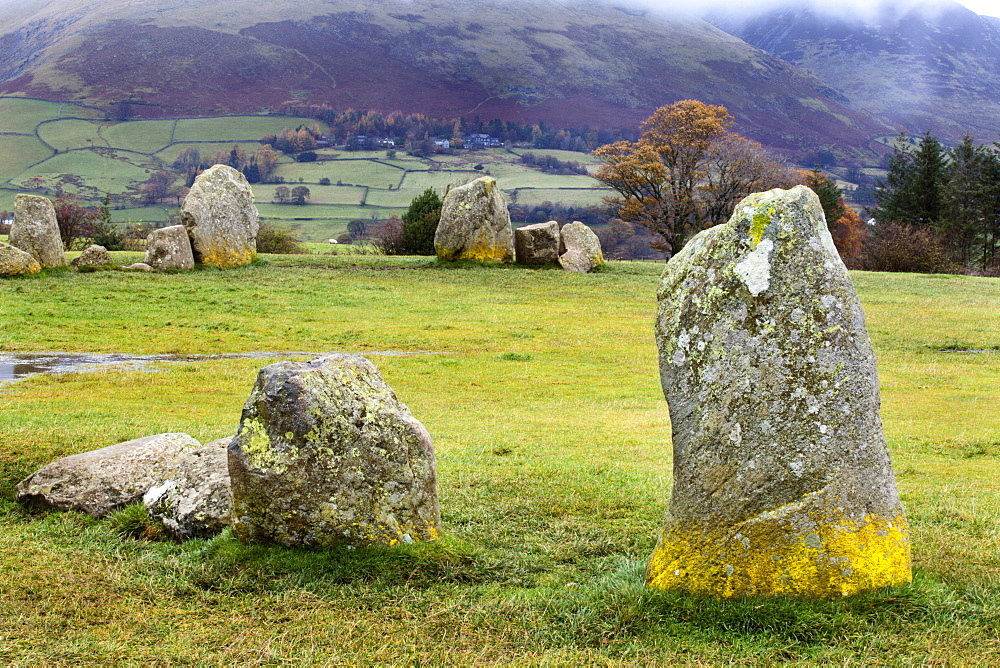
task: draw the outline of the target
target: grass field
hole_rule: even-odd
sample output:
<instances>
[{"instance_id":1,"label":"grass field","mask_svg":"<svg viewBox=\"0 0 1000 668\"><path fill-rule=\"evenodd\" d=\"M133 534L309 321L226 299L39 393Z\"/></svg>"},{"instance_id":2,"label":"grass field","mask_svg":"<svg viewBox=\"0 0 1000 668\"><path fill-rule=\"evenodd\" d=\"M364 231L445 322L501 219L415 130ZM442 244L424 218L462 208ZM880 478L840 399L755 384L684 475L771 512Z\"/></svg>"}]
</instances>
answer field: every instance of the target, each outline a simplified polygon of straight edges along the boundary
<instances>
[{"instance_id":1,"label":"grass field","mask_svg":"<svg viewBox=\"0 0 1000 668\"><path fill-rule=\"evenodd\" d=\"M229 534L179 545L119 538L108 524L72 513L26 514L12 501L15 482L54 458L153 433L182 430L204 441L232 434L257 370L264 361L207 359L155 365L151 372L116 370L31 378L0 388L0 658L9 664L486 664L996 665L1000 658L1000 366L1000 279L855 273L879 362L885 426L912 532L915 584L841 601L713 600L644 590L641 573L666 507L671 477L669 422L659 383L652 332L658 264L616 263L591 276L516 267L440 266L429 259L342 255L268 256L269 264L236 270L162 274L52 272L36 278L7 280L0 308L0 350L207 353L251 351L431 351L437 355L370 356L391 386L434 436L445 538L437 543L391 550L309 552L242 545Z\"/></svg>"},{"instance_id":2,"label":"grass field","mask_svg":"<svg viewBox=\"0 0 1000 668\"><path fill-rule=\"evenodd\" d=\"M52 151L46 147L36 137L20 136L5 136L0 139L4 150L3 158L0 162L0 182L13 178L24 171L32 165L53 155Z\"/></svg>"},{"instance_id":3,"label":"grass field","mask_svg":"<svg viewBox=\"0 0 1000 668\"><path fill-rule=\"evenodd\" d=\"M179 142L202 141L238 141L257 140L269 134L279 134L285 127L294 129L300 125L323 124L313 119L273 116L226 116L206 118L182 119L177 122L173 140Z\"/></svg>"},{"instance_id":4,"label":"grass field","mask_svg":"<svg viewBox=\"0 0 1000 668\"><path fill-rule=\"evenodd\" d=\"M110 125L103 128L101 134L110 146L117 147L126 147L137 152L152 154L162 149L171 143L171 138L175 120L151 120L149 121L136 121Z\"/></svg>"},{"instance_id":5,"label":"grass field","mask_svg":"<svg viewBox=\"0 0 1000 668\"><path fill-rule=\"evenodd\" d=\"M100 134L101 125L95 122L68 119L44 123L38 127L38 136L58 151L96 147L112 147Z\"/></svg>"}]
</instances>

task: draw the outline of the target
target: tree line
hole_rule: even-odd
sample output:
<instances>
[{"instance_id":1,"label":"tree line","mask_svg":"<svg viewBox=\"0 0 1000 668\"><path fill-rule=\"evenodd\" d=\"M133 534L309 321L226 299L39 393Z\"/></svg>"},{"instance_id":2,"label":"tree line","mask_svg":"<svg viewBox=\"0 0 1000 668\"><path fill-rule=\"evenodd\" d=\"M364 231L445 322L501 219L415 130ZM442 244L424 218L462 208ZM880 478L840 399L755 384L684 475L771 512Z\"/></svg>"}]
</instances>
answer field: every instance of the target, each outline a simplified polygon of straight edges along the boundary
<instances>
[{"instance_id":1,"label":"tree line","mask_svg":"<svg viewBox=\"0 0 1000 668\"><path fill-rule=\"evenodd\" d=\"M949 148L927 131L920 139L914 142L903 136L898 139L889 160L887 177L879 183L875 193L876 206L870 211L875 220L874 233L888 242L892 236L913 239L909 242L898 240L903 246L919 246L910 252L936 252L960 270L987 271L1000 265L1000 145L977 145L973 137L967 134L959 144Z\"/></svg>"}]
</instances>

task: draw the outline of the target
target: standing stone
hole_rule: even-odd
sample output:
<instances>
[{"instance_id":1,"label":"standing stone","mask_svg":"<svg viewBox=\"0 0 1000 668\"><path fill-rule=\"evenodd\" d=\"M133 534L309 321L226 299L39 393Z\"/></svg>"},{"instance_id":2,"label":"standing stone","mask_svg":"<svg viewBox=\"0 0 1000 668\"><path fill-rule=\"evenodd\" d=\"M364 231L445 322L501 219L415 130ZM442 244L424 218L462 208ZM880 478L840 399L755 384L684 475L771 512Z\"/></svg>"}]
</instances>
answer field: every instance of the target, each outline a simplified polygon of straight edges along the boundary
<instances>
[{"instance_id":1,"label":"standing stone","mask_svg":"<svg viewBox=\"0 0 1000 668\"><path fill-rule=\"evenodd\" d=\"M164 270L171 269L185 270L194 268L195 262L191 245L186 228L182 224L153 230L147 237L147 248L144 263L156 269Z\"/></svg>"},{"instance_id":2,"label":"standing stone","mask_svg":"<svg viewBox=\"0 0 1000 668\"><path fill-rule=\"evenodd\" d=\"M233 268L248 264L256 258L256 242L259 226L259 215L254 203L253 191L243 174L227 165L214 165L197 177L182 206L182 221L189 234L195 261L221 268Z\"/></svg>"},{"instance_id":3,"label":"standing stone","mask_svg":"<svg viewBox=\"0 0 1000 668\"><path fill-rule=\"evenodd\" d=\"M83 267L106 267L112 264L111 256L105 247L94 244L85 249L78 257L71 261L71 265L78 268Z\"/></svg>"},{"instance_id":4,"label":"standing stone","mask_svg":"<svg viewBox=\"0 0 1000 668\"><path fill-rule=\"evenodd\" d=\"M484 176L468 184L449 190L443 201L440 221L435 235L434 244L437 256L444 261L470 260L484 262L512 262L514 258L513 235L508 210L501 191L492 177Z\"/></svg>"},{"instance_id":5,"label":"standing stone","mask_svg":"<svg viewBox=\"0 0 1000 668\"><path fill-rule=\"evenodd\" d=\"M161 521L167 533L178 540L194 538L212 538L229 525L231 508L231 495L227 448L233 437L227 437L206 444L192 451L178 463L176 475L149 489L143 497L143 501L151 518Z\"/></svg>"},{"instance_id":6,"label":"standing stone","mask_svg":"<svg viewBox=\"0 0 1000 668\"><path fill-rule=\"evenodd\" d=\"M9 244L34 256L42 268L65 266L66 260L53 203L45 197L25 194L18 194L15 199L14 210L14 217L9 236Z\"/></svg>"},{"instance_id":7,"label":"standing stone","mask_svg":"<svg viewBox=\"0 0 1000 668\"><path fill-rule=\"evenodd\" d=\"M858 298L829 234L817 195L801 186L751 195L738 204L730 221L698 234L667 265L660 283L656 330L662 386L669 405L673 433L674 481L665 525L647 568L648 586L719 596L770 595L837 597L911 581L908 532L882 430L875 359Z\"/></svg>"},{"instance_id":8,"label":"standing stone","mask_svg":"<svg viewBox=\"0 0 1000 668\"><path fill-rule=\"evenodd\" d=\"M246 403L238 433L228 448L233 500L232 530L243 542L322 547L338 544L356 546L397 544L437 539L440 520L436 484L435 459L430 435L398 399L370 362L358 355L333 354L302 363L280 362L263 368Z\"/></svg>"},{"instance_id":9,"label":"standing stone","mask_svg":"<svg viewBox=\"0 0 1000 668\"><path fill-rule=\"evenodd\" d=\"M596 234L586 225L577 220L564 226L561 231L561 246L565 249L559 257L559 263L565 270L586 273L604 264L603 256L600 241Z\"/></svg>"},{"instance_id":10,"label":"standing stone","mask_svg":"<svg viewBox=\"0 0 1000 668\"><path fill-rule=\"evenodd\" d=\"M4 243L0 243L0 277L6 277L37 273L41 270L41 266L33 256L19 249Z\"/></svg>"},{"instance_id":11,"label":"standing stone","mask_svg":"<svg viewBox=\"0 0 1000 668\"><path fill-rule=\"evenodd\" d=\"M78 510L99 518L128 505L139 502L150 488L177 474L179 462L201 445L194 438L182 433L168 433L145 437L95 450L62 458L47 465L19 483L16 488L18 501L27 506L40 509Z\"/></svg>"},{"instance_id":12,"label":"standing stone","mask_svg":"<svg viewBox=\"0 0 1000 668\"><path fill-rule=\"evenodd\" d=\"M557 221L548 222L524 226L514 230L516 260L518 264L533 265L557 265L559 260L560 233Z\"/></svg>"}]
</instances>

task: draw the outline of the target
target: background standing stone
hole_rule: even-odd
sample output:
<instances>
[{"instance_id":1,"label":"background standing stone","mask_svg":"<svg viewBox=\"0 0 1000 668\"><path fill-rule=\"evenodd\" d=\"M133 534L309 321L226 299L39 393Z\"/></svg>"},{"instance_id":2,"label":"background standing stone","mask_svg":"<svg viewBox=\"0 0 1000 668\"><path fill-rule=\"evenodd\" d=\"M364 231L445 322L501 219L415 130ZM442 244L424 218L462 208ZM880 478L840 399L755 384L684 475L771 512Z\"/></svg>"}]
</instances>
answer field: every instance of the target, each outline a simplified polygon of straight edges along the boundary
<instances>
[{"instance_id":1,"label":"background standing stone","mask_svg":"<svg viewBox=\"0 0 1000 668\"><path fill-rule=\"evenodd\" d=\"M514 230L515 240L516 263L528 265L551 265L558 264L559 260L560 232L557 221L549 221L549 222L523 226Z\"/></svg>"},{"instance_id":2,"label":"background standing stone","mask_svg":"<svg viewBox=\"0 0 1000 668\"><path fill-rule=\"evenodd\" d=\"M263 368L246 403L238 433L229 447L229 468L232 482L234 534L245 542L277 543L290 546L389 545L437 538L439 522L434 451L429 434L398 399L370 362L361 356L335 354L302 363L280 362Z\"/></svg>"},{"instance_id":3,"label":"background standing stone","mask_svg":"<svg viewBox=\"0 0 1000 668\"><path fill-rule=\"evenodd\" d=\"M147 236L147 248L144 259L144 263L156 269L164 270L169 269L178 269L182 270L193 269L195 264L192 248L186 228L182 225L176 225L154 230Z\"/></svg>"},{"instance_id":4,"label":"background standing stone","mask_svg":"<svg viewBox=\"0 0 1000 668\"><path fill-rule=\"evenodd\" d=\"M254 203L253 191L243 174L227 165L214 165L197 177L182 205L182 221L189 234L195 261L221 268L233 268L248 264L256 258L256 242L259 226L259 215Z\"/></svg>"},{"instance_id":5,"label":"background standing stone","mask_svg":"<svg viewBox=\"0 0 1000 668\"><path fill-rule=\"evenodd\" d=\"M9 244L34 256L42 268L58 267L67 264L53 203L45 197L23 194L18 194L15 199L14 210L14 217L9 236Z\"/></svg>"},{"instance_id":6,"label":"background standing stone","mask_svg":"<svg viewBox=\"0 0 1000 668\"><path fill-rule=\"evenodd\" d=\"M586 273L604 264L603 256L599 238L589 227L577 220L564 226L561 231L560 244L565 250L558 258L560 264L565 270Z\"/></svg>"},{"instance_id":7,"label":"background standing stone","mask_svg":"<svg viewBox=\"0 0 1000 668\"><path fill-rule=\"evenodd\" d=\"M752 195L738 204L730 222L700 233L669 262L661 280L656 331L663 389L669 404L673 432L674 480L665 525L647 571L648 585L722 596L747 595L839 596L910 581L910 544L879 417L879 391L874 356L858 298L832 241L816 194L802 186Z\"/></svg>"},{"instance_id":8,"label":"background standing stone","mask_svg":"<svg viewBox=\"0 0 1000 668\"><path fill-rule=\"evenodd\" d=\"M440 221L435 235L434 246L438 257L446 261L469 260L485 262L512 262L514 258L513 236L508 210L501 191L492 177L483 176L468 184L449 190L443 201Z\"/></svg>"}]
</instances>

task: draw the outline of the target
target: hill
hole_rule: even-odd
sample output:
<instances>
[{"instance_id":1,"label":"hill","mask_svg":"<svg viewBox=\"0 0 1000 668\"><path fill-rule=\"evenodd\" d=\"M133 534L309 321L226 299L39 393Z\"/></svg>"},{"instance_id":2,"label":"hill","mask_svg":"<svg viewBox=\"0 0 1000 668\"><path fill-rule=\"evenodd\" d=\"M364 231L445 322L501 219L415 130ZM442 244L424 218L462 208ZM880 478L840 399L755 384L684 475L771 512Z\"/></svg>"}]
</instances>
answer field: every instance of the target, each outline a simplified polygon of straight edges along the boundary
<instances>
[{"instance_id":1,"label":"hill","mask_svg":"<svg viewBox=\"0 0 1000 668\"><path fill-rule=\"evenodd\" d=\"M715 14L709 19L720 28L773 55L808 70L845 94L853 104L917 133L930 129L934 134L955 140L968 132L983 140L996 140L1000 126L1000 20L983 17L950 0L930 5L888 1L869 13L833 14L830 9L791 1L769 11L749 14L735 11Z\"/></svg>"},{"instance_id":2,"label":"hill","mask_svg":"<svg viewBox=\"0 0 1000 668\"><path fill-rule=\"evenodd\" d=\"M691 97L727 106L739 122L739 130L769 145L796 151L836 145L841 153L856 153L869 136L895 133L897 128L850 107L843 96L827 84L695 18L670 18L594 3L566 3L555 0L462 3L425 0L282 0L266 3L153 0L109 5L88 0L29 1L0 10L0 25L7 26L0 40L0 92L109 105L127 98L144 117L271 111L288 101L345 108L416 112L439 116L473 116L574 126L633 127L659 105Z\"/></svg>"}]
</instances>

